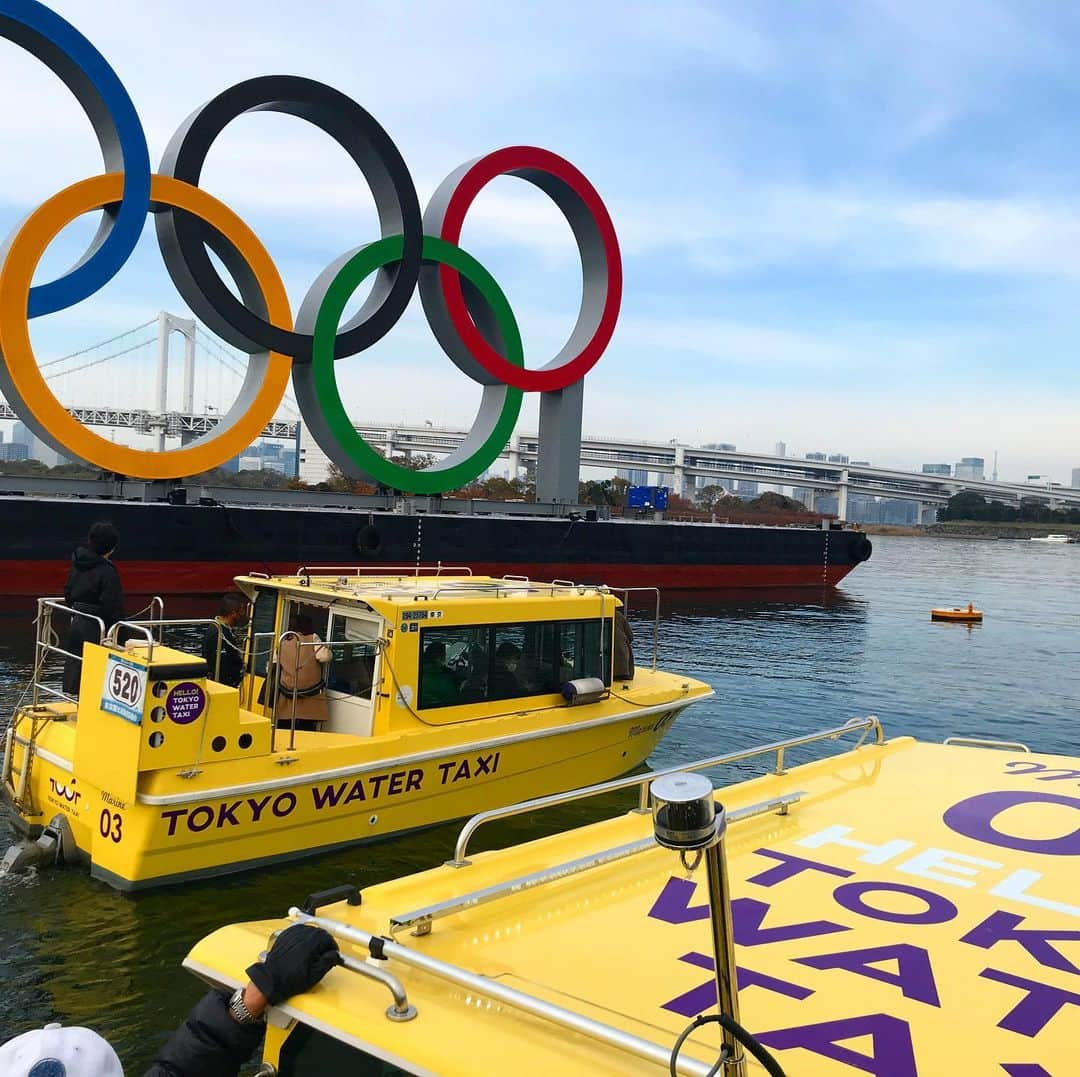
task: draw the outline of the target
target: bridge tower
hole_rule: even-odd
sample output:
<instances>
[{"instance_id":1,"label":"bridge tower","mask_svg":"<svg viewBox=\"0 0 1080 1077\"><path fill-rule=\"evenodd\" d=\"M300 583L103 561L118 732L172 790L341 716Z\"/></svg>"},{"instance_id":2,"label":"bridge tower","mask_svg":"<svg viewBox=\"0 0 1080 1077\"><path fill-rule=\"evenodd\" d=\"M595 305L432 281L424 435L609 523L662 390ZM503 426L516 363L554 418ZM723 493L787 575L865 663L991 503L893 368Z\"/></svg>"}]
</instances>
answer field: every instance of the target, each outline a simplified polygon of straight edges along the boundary
<instances>
[{"instance_id":1,"label":"bridge tower","mask_svg":"<svg viewBox=\"0 0 1080 1077\"><path fill-rule=\"evenodd\" d=\"M193 319L186 319L161 311L158 315L158 357L154 397L157 414L150 422L151 429L156 431L157 451L165 451L168 403L167 399L169 348L172 333L179 333L184 339L184 359L182 412L190 416L194 410L194 376L196 325Z\"/></svg>"}]
</instances>

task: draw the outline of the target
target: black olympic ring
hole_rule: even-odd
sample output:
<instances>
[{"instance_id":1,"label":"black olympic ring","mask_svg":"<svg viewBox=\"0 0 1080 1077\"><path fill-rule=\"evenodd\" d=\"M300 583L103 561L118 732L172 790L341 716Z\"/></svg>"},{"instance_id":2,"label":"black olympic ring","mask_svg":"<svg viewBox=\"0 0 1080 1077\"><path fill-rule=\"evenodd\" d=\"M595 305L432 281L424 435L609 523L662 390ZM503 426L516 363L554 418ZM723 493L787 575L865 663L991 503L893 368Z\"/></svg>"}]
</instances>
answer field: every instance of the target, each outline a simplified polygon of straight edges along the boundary
<instances>
[{"instance_id":1,"label":"black olympic ring","mask_svg":"<svg viewBox=\"0 0 1080 1077\"><path fill-rule=\"evenodd\" d=\"M423 241L420 205L410 173L394 142L373 116L348 96L323 83L297 76L263 76L244 81L224 91L197 110L179 128L166 149L159 171L197 187L210 146L230 121L249 111L274 111L303 118L334 138L358 165L375 198L382 236L404 236L402 260L379 270L370 293L359 312L343 326L335 342L335 358L349 357L373 345L393 327L408 305L418 281ZM273 325L240 302L219 275L207 252L208 227L196 217L181 210L163 209L156 213L157 235L166 266L180 294L203 323L229 343L248 352L270 350L291 356L296 363L311 363L312 336ZM223 258L232 274L239 258ZM221 257L220 241L215 252Z\"/></svg>"}]
</instances>

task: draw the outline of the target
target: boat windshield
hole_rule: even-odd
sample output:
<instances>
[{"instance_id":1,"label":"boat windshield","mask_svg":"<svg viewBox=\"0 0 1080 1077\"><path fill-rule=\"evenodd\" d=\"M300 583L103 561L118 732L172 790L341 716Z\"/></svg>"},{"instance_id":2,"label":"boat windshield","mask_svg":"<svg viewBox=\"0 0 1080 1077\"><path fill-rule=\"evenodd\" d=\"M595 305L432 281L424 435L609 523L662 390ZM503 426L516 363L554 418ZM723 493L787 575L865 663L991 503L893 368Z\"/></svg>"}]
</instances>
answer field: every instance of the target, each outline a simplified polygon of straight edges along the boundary
<instances>
[{"instance_id":1,"label":"boat windshield","mask_svg":"<svg viewBox=\"0 0 1080 1077\"><path fill-rule=\"evenodd\" d=\"M418 707L423 709L557 693L564 682L581 677L597 677L610 687L611 680L612 621L599 619L422 628Z\"/></svg>"}]
</instances>

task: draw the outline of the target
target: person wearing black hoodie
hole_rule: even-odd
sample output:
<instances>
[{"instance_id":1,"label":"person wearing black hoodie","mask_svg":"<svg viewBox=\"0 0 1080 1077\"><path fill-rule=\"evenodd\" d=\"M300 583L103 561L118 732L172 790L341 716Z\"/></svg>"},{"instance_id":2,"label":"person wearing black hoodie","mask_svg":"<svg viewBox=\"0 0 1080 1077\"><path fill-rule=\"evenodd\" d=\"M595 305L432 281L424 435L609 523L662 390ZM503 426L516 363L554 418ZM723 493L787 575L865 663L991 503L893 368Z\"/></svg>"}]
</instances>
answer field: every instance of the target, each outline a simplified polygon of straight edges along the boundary
<instances>
[{"instance_id":1,"label":"person wearing black hoodie","mask_svg":"<svg viewBox=\"0 0 1080 1077\"><path fill-rule=\"evenodd\" d=\"M86 616L73 615L66 640L65 650L75 657L66 657L63 676L63 690L67 695L78 696L84 642L100 643L97 621L91 618L100 618L106 632L123 617L123 594L118 571L110 559L119 541L118 531L111 522L97 522L90 527L86 545L77 547L72 556L72 563L64 591L66 607Z\"/></svg>"}]
</instances>

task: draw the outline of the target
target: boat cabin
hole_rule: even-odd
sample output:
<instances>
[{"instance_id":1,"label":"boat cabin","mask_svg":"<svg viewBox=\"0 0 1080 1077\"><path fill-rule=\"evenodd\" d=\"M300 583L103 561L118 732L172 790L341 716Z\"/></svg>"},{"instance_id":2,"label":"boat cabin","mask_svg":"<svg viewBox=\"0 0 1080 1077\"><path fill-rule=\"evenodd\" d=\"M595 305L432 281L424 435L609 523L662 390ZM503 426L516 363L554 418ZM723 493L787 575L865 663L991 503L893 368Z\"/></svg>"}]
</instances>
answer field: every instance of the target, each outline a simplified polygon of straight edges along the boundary
<instances>
[{"instance_id":1,"label":"boat cabin","mask_svg":"<svg viewBox=\"0 0 1080 1077\"><path fill-rule=\"evenodd\" d=\"M282 654L301 625L316 638L299 644L299 666L322 666L315 690L326 697L324 715L315 728L325 732L368 736L412 725L448 725L487 716L560 704L563 684L590 679L609 689L614 673L632 680L633 666L627 659L615 670L616 617L622 618L622 602L609 589L564 583L536 584L521 578L474 577L468 570L434 570L433 574L362 575L360 570L301 569L294 577L239 577L235 584L250 600L241 705L291 727L295 716L303 723L305 707L282 681Z\"/></svg>"}]
</instances>

